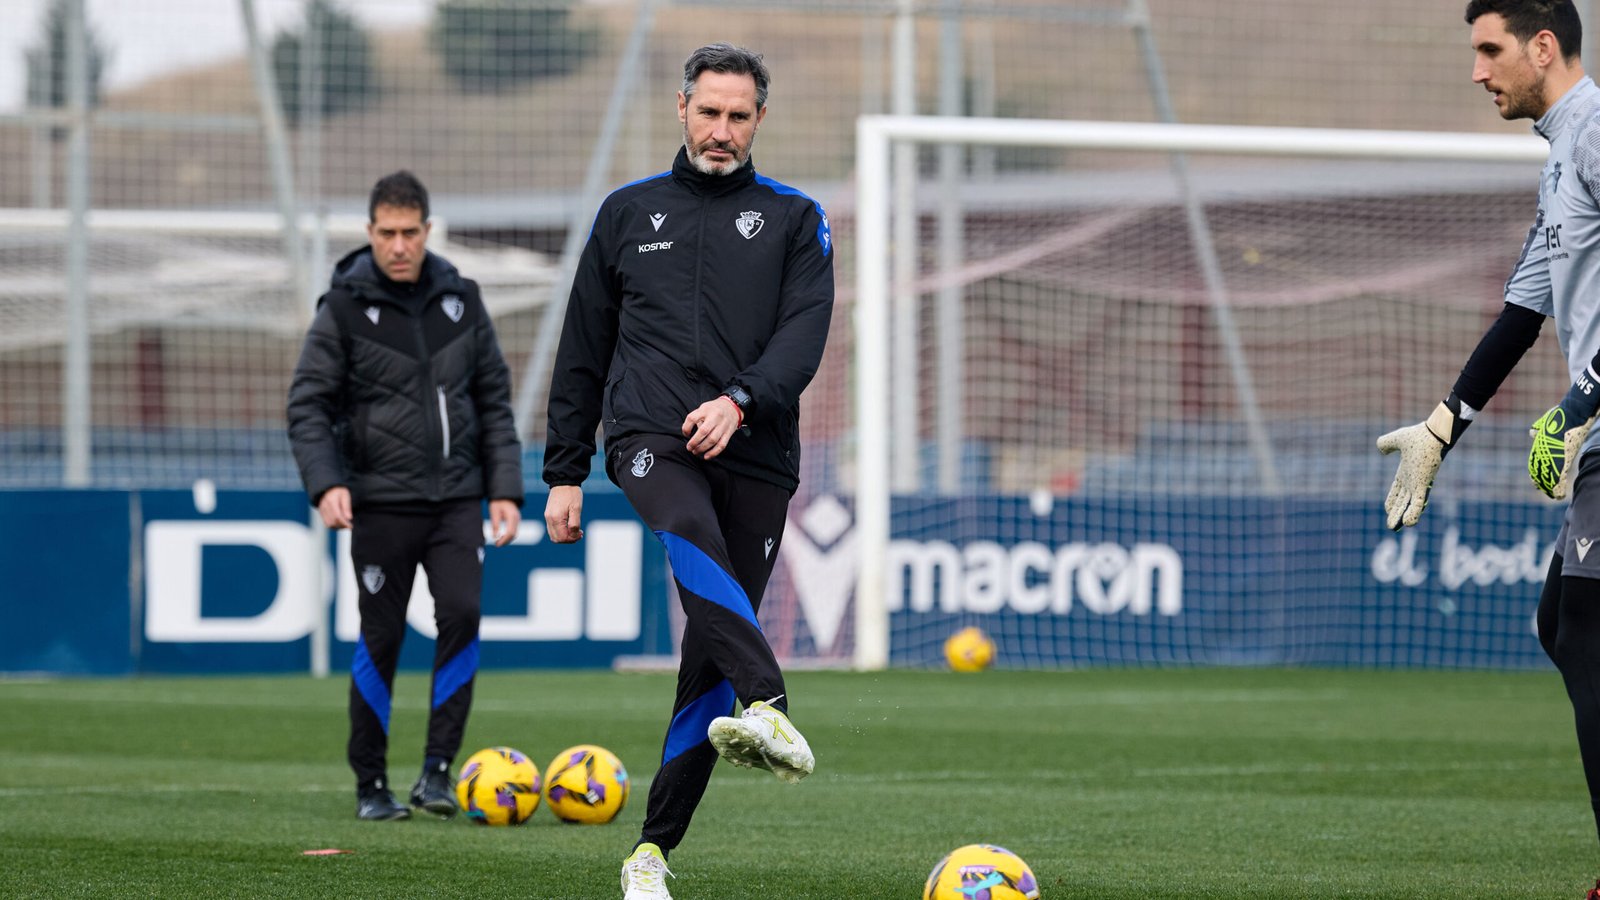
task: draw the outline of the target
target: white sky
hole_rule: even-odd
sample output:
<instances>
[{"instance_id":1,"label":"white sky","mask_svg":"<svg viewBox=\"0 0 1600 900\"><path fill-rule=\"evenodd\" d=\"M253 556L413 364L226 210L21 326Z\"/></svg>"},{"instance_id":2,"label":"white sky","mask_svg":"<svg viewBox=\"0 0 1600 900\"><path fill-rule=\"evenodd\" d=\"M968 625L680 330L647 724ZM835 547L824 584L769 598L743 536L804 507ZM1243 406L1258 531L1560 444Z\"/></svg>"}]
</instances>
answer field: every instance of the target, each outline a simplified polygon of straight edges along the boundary
<instances>
[{"instance_id":1,"label":"white sky","mask_svg":"<svg viewBox=\"0 0 1600 900\"><path fill-rule=\"evenodd\" d=\"M244 35L239 0L85 0L90 27L109 52L109 64L103 84L110 89L125 87L158 75L232 57L244 51ZM40 43L43 14L50 0L0 0L0 112L20 111L25 95L25 51ZM414 25L430 18L436 0L363 0L339 4L368 26L380 30ZM269 43L272 35L302 21L305 0L253 0L262 40Z\"/></svg>"}]
</instances>

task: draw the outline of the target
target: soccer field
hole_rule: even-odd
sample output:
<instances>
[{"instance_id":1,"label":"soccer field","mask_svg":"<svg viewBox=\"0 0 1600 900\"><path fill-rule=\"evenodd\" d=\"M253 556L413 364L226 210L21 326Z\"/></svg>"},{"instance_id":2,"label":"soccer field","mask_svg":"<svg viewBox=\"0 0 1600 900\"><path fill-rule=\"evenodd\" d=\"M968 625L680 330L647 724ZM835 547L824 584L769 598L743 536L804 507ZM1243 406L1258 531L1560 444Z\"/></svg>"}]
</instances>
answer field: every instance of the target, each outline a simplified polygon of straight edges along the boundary
<instances>
[{"instance_id":1,"label":"soccer field","mask_svg":"<svg viewBox=\"0 0 1600 900\"><path fill-rule=\"evenodd\" d=\"M1555 674L1200 669L958 675L920 672L791 674L794 717L818 754L817 774L794 788L763 774L720 765L686 842L671 859L678 898L917 898L929 869L947 850L976 840L1003 844L1031 863L1046 898L1577 898L1596 871L1595 838L1563 688ZM620 861L635 840L672 693L670 676L491 672L481 675L462 757L481 746L511 744L543 764L570 743L599 742L619 754L635 777L633 796L617 823L596 827L561 825L542 807L524 828L482 829L461 821L357 822L344 752L346 680L294 677L0 682L0 896L617 898ZM391 780L407 790L419 767L425 677L401 676L392 726ZM322 847L355 851L339 856L303 856Z\"/></svg>"}]
</instances>

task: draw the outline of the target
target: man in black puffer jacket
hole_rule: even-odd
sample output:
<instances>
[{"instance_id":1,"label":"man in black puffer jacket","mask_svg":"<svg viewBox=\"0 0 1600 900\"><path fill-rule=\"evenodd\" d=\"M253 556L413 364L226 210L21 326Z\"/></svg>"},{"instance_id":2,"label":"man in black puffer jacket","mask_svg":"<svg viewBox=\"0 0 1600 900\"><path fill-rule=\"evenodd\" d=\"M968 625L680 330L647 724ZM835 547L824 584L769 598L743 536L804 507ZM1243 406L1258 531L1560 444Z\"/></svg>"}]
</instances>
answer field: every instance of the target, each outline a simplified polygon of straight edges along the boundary
<instances>
[{"instance_id":1,"label":"man in black puffer jacket","mask_svg":"<svg viewBox=\"0 0 1600 900\"><path fill-rule=\"evenodd\" d=\"M366 820L404 819L410 815L387 788L386 749L393 680L406 625L405 613L419 563L428 574L438 630L425 763L411 794L412 804L448 818L458 810L448 769L461 743L477 667L483 542L481 502L487 497L495 545L502 546L516 537L523 495L521 452L510 404L510 377L476 283L461 276L452 264L424 248L429 229L427 191L412 173L400 171L378 181L369 199L369 245L341 259L307 336L289 393L287 416L290 439L308 495L329 528L352 528L351 557L360 585L361 638L352 661L349 760L357 779L357 815Z\"/></svg>"}]
</instances>

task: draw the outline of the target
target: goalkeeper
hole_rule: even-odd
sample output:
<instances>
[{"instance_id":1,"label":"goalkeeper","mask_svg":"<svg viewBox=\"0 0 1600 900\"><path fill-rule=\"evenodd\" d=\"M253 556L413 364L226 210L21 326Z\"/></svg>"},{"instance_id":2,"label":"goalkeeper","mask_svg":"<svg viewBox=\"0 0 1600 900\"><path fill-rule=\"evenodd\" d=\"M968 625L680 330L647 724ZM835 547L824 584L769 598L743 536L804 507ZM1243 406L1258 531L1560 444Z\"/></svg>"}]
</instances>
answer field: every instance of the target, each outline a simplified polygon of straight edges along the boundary
<instances>
[{"instance_id":1,"label":"goalkeeper","mask_svg":"<svg viewBox=\"0 0 1600 900\"><path fill-rule=\"evenodd\" d=\"M1532 424L1528 472L1538 490L1557 500L1571 498L1540 599L1536 623L1541 644L1562 674L1575 714L1579 746L1598 829L1600 825L1600 552L1589 552L1600 531L1600 459L1589 436L1600 404L1600 206L1600 89L1584 73L1579 57L1581 23L1571 0L1471 0L1465 11L1475 55L1473 80L1490 91L1503 119L1535 119L1534 130L1551 144L1542 175L1535 220L1505 289L1505 306L1467 361L1449 395L1424 422L1383 435L1377 442L1382 453L1400 453L1399 468L1385 503L1388 527L1395 530L1417 524L1441 461L1537 338L1545 317L1553 318L1573 384L1559 403ZM1588 897L1600 900L1600 881Z\"/></svg>"}]
</instances>

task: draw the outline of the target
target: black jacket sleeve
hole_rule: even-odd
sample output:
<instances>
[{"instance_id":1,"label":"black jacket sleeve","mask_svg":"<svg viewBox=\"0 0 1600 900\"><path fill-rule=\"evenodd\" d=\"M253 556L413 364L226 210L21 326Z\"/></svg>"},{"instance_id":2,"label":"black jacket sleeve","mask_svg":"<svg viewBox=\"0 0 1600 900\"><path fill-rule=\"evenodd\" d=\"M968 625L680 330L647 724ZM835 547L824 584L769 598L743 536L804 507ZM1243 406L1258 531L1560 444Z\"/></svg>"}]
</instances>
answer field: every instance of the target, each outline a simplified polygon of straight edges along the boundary
<instances>
[{"instance_id":1,"label":"black jacket sleeve","mask_svg":"<svg viewBox=\"0 0 1600 900\"><path fill-rule=\"evenodd\" d=\"M543 480L551 486L581 485L588 475L596 445L595 436L602 413L605 385L618 334L621 296L608 264L602 238L605 229L606 211L603 207L577 266L554 365L548 400L547 439Z\"/></svg>"},{"instance_id":2,"label":"black jacket sleeve","mask_svg":"<svg viewBox=\"0 0 1600 900\"><path fill-rule=\"evenodd\" d=\"M1482 410L1526 352L1536 341L1545 318L1541 313L1508 301L1497 319L1483 336L1460 373L1453 389L1455 396L1474 409Z\"/></svg>"},{"instance_id":3,"label":"black jacket sleeve","mask_svg":"<svg viewBox=\"0 0 1600 900\"><path fill-rule=\"evenodd\" d=\"M831 320L834 297L834 276L831 233L822 207L814 203L797 220L789 236L789 245L785 260L777 322L774 333L758 360L732 379L749 392L752 401L745 413L746 424L759 425L776 419L796 404L820 365Z\"/></svg>"},{"instance_id":4,"label":"black jacket sleeve","mask_svg":"<svg viewBox=\"0 0 1600 900\"><path fill-rule=\"evenodd\" d=\"M485 306L479 318L475 336L477 361L471 386L479 424L480 457L483 467L486 496L491 500L512 500L520 506L524 498L520 441L517 434L511 402L511 375L500 348L492 321ZM473 283L472 290L477 295L477 286Z\"/></svg>"},{"instance_id":5,"label":"black jacket sleeve","mask_svg":"<svg viewBox=\"0 0 1600 900\"><path fill-rule=\"evenodd\" d=\"M310 503L315 506L329 488L348 484L348 475L335 432L335 424L340 412L344 375L347 369L347 354L331 304L326 299L321 303L306 337L290 386L287 409L288 435Z\"/></svg>"}]
</instances>

